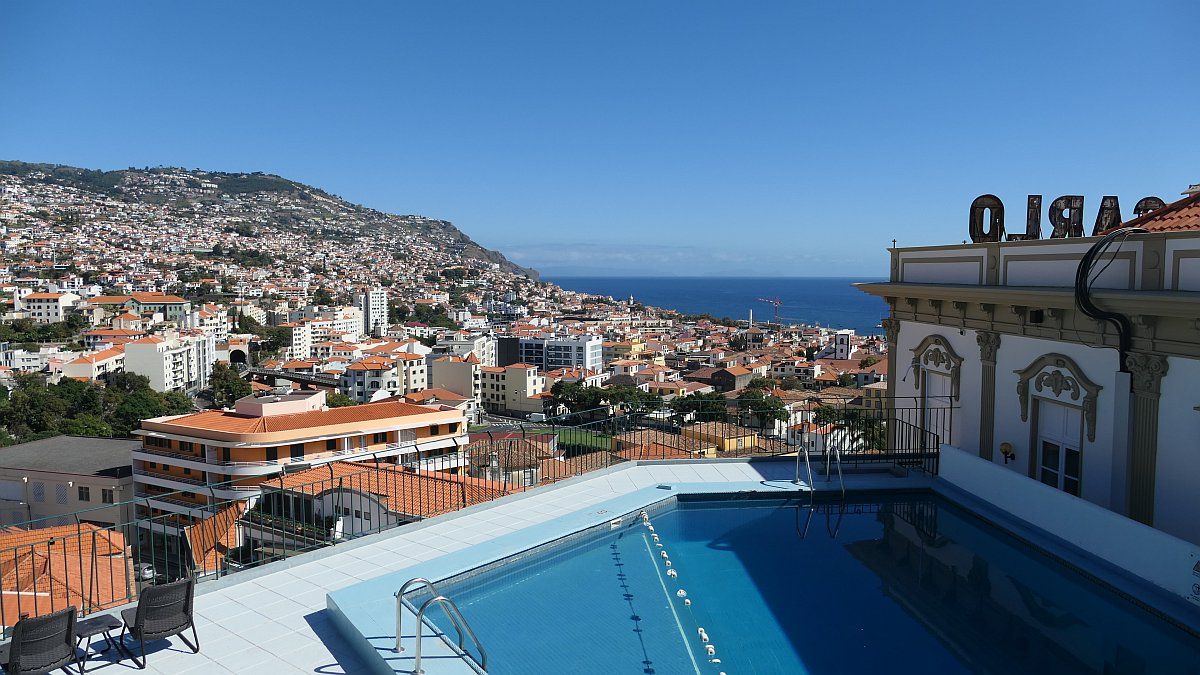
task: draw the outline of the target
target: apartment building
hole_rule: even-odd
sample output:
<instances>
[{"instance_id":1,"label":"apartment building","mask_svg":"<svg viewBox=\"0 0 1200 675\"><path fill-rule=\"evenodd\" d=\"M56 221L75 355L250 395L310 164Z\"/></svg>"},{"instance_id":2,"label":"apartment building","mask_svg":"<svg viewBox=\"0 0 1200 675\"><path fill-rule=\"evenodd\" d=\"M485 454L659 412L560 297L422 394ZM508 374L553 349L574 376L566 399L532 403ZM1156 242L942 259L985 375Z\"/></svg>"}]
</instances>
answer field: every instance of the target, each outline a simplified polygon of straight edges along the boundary
<instances>
[{"instance_id":1,"label":"apartment building","mask_svg":"<svg viewBox=\"0 0 1200 675\"><path fill-rule=\"evenodd\" d=\"M444 356L434 359L431 365L430 382L431 388L443 389L472 399L478 407L483 405L483 384L480 360L471 352L466 357L454 356Z\"/></svg>"},{"instance_id":2,"label":"apartment building","mask_svg":"<svg viewBox=\"0 0 1200 675\"><path fill-rule=\"evenodd\" d=\"M339 460L381 460L414 466L436 457L443 467L455 467L455 448L466 445L466 419L461 411L451 408L412 405L397 398L355 406L328 409L324 391L303 391L290 394L251 396L238 400L232 410L216 410L144 420L136 434L142 438L142 445L132 452L134 483L137 496L146 500L150 514L179 514L194 518L209 518L211 501L240 500L258 492L257 484L274 479L284 471L322 465Z\"/></svg>"},{"instance_id":3,"label":"apartment building","mask_svg":"<svg viewBox=\"0 0 1200 675\"><path fill-rule=\"evenodd\" d=\"M490 411L525 414L543 411L542 395L546 389L546 378L538 373L537 366L519 363L503 367L481 367L481 401L484 408Z\"/></svg>"},{"instance_id":4,"label":"apartment building","mask_svg":"<svg viewBox=\"0 0 1200 675\"><path fill-rule=\"evenodd\" d=\"M429 388L428 365L424 356L420 354L401 352L393 355L403 376L403 393L414 393Z\"/></svg>"},{"instance_id":5,"label":"apartment building","mask_svg":"<svg viewBox=\"0 0 1200 675\"><path fill-rule=\"evenodd\" d=\"M296 322L308 320L311 324L312 339L315 341L325 339L340 339L345 336L351 336L347 339L356 339L361 335L364 320L361 308L348 306L340 307L317 307L312 305L287 312L287 322Z\"/></svg>"},{"instance_id":6,"label":"apartment building","mask_svg":"<svg viewBox=\"0 0 1200 675\"><path fill-rule=\"evenodd\" d=\"M150 381L150 386L157 391L193 391L206 387L212 366L217 357L216 342L214 335L199 333L187 335L179 333L169 333L161 335L152 335L126 344L124 370L146 376Z\"/></svg>"},{"instance_id":7,"label":"apartment building","mask_svg":"<svg viewBox=\"0 0 1200 675\"><path fill-rule=\"evenodd\" d=\"M362 323L359 332L363 335L379 337L386 333L388 326L388 297L386 289L380 287L376 287L355 295L355 305L361 311Z\"/></svg>"},{"instance_id":8,"label":"apartment building","mask_svg":"<svg viewBox=\"0 0 1200 675\"><path fill-rule=\"evenodd\" d=\"M114 314L120 314L125 310L140 314L161 314L164 321L177 322L186 314L191 311L191 303L183 298L158 292L137 292L126 295L110 296L100 296L90 299L89 303L106 309Z\"/></svg>"},{"instance_id":9,"label":"apartment building","mask_svg":"<svg viewBox=\"0 0 1200 675\"><path fill-rule=\"evenodd\" d=\"M579 368L596 371L603 370L603 341L599 336L583 335L560 335L553 333L539 336L520 337L518 351L520 362L535 366L544 372L565 368Z\"/></svg>"},{"instance_id":10,"label":"apartment building","mask_svg":"<svg viewBox=\"0 0 1200 675\"><path fill-rule=\"evenodd\" d=\"M376 401L378 396L388 397L404 394L404 376L400 362L395 359L379 356L368 356L346 366L339 379L339 389L342 393L359 402Z\"/></svg>"},{"instance_id":11,"label":"apartment building","mask_svg":"<svg viewBox=\"0 0 1200 675\"><path fill-rule=\"evenodd\" d=\"M474 354L482 366L497 366L497 339L493 336L456 331L444 333L440 336L433 349L433 353L439 355L452 355L466 358L469 354Z\"/></svg>"},{"instance_id":12,"label":"apartment building","mask_svg":"<svg viewBox=\"0 0 1200 675\"><path fill-rule=\"evenodd\" d=\"M306 359L311 357L313 340L311 327L307 320L280 324L281 328L289 329L289 345L287 349L287 357L291 359Z\"/></svg>"},{"instance_id":13,"label":"apartment building","mask_svg":"<svg viewBox=\"0 0 1200 675\"><path fill-rule=\"evenodd\" d=\"M125 355L124 346L110 348L87 354L82 355L62 365L60 372L63 377L76 379L97 380L109 373L117 372L124 369Z\"/></svg>"},{"instance_id":14,"label":"apartment building","mask_svg":"<svg viewBox=\"0 0 1200 675\"><path fill-rule=\"evenodd\" d=\"M202 308L190 310L180 315L178 321L180 328L196 330L212 334L217 342L227 342L229 335L229 322L225 309L209 305Z\"/></svg>"},{"instance_id":15,"label":"apartment building","mask_svg":"<svg viewBox=\"0 0 1200 675\"><path fill-rule=\"evenodd\" d=\"M44 324L61 322L65 320L69 309L74 306L82 299L74 293L29 293L22 298L21 305L35 323Z\"/></svg>"}]
</instances>

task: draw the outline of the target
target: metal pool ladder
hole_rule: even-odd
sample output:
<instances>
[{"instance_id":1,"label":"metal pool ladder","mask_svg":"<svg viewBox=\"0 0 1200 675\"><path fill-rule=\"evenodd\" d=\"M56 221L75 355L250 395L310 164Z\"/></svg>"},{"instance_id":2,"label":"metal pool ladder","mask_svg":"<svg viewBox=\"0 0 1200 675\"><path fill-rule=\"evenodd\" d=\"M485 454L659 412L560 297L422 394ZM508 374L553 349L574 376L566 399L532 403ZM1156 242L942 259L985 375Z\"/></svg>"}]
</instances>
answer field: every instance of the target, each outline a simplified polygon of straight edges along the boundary
<instances>
[{"instance_id":1,"label":"metal pool ladder","mask_svg":"<svg viewBox=\"0 0 1200 675\"><path fill-rule=\"evenodd\" d=\"M460 651L469 656L465 649L465 637L469 637L472 643L480 654L480 669L487 672L487 654L483 646L455 603L448 597L440 593L434 583L425 578L418 577L409 580L395 593L396 603L396 643L393 651L398 653L405 652L401 643L404 594L413 586L422 586L429 589L432 596L421 605L419 609L412 607L416 612L416 628L414 658L414 674L420 675L424 672L421 668L422 652L422 634L425 614L433 605L441 606L446 613L458 634L458 644Z\"/></svg>"}]
</instances>

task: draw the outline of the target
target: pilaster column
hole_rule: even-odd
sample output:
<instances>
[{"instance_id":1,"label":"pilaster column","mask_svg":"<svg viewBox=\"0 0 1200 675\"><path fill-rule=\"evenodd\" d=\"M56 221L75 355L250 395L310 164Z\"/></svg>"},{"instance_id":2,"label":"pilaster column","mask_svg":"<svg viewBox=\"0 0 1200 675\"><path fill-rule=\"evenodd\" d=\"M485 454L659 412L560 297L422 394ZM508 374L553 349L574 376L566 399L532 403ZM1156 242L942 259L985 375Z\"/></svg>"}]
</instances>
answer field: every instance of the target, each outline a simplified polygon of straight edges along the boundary
<instances>
[{"instance_id":1,"label":"pilaster column","mask_svg":"<svg viewBox=\"0 0 1200 675\"><path fill-rule=\"evenodd\" d=\"M1129 453L1129 517L1153 526L1156 474L1157 444L1161 382L1168 369L1167 359L1162 355L1133 352L1126 356L1126 365L1131 374L1133 403L1131 426L1131 441Z\"/></svg>"},{"instance_id":2,"label":"pilaster column","mask_svg":"<svg viewBox=\"0 0 1200 675\"><path fill-rule=\"evenodd\" d=\"M897 368L897 350L896 346L900 329L900 320L893 317L882 319L881 324L885 331L886 339L888 347L888 396L894 398L895 394L895 378L898 373Z\"/></svg>"},{"instance_id":3,"label":"pilaster column","mask_svg":"<svg viewBox=\"0 0 1200 675\"><path fill-rule=\"evenodd\" d=\"M998 332L981 330L976 333L981 359L981 382L980 397L981 403L979 425L979 456L989 461L993 461L995 418L995 381L996 359L1002 336Z\"/></svg>"}]
</instances>

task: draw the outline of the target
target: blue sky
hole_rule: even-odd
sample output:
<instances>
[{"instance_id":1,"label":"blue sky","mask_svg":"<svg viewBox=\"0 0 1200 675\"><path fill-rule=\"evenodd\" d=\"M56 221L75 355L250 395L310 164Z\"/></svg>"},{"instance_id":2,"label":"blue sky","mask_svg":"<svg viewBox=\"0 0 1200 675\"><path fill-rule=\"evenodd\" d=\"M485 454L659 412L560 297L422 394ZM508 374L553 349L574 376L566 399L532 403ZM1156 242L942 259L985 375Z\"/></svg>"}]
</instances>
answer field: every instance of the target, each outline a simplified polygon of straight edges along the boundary
<instances>
[{"instance_id":1,"label":"blue sky","mask_svg":"<svg viewBox=\"0 0 1200 675\"><path fill-rule=\"evenodd\" d=\"M0 158L106 168L152 165L278 173L377 209L449 219L478 241L551 275L885 275L887 245L949 244L965 239L968 206L975 196L992 191L1006 201L1010 230L1020 229L1026 194L1084 194L1088 230L1102 195L1119 195L1126 217L1139 197L1154 194L1171 201L1200 175L1194 152L1200 93L1193 83L1200 59L1193 35L1200 9L1196 2L787 2L619 1L278 3L44 2L0 3Z\"/></svg>"}]
</instances>

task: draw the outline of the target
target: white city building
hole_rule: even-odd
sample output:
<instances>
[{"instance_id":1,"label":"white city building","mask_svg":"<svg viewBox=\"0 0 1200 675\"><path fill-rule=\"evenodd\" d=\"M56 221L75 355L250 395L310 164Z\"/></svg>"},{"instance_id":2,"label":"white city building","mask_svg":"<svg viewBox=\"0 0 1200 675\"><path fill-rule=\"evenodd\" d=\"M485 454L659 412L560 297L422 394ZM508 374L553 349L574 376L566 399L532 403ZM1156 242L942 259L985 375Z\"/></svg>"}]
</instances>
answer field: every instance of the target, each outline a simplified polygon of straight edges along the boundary
<instances>
[{"instance_id":1,"label":"white city building","mask_svg":"<svg viewBox=\"0 0 1200 675\"><path fill-rule=\"evenodd\" d=\"M519 343L520 362L537 366L541 371L546 372L563 368L574 368L597 371L603 370L603 341L600 336L584 335L560 335L552 333L540 336L521 337Z\"/></svg>"},{"instance_id":2,"label":"white city building","mask_svg":"<svg viewBox=\"0 0 1200 675\"><path fill-rule=\"evenodd\" d=\"M201 389L207 385L212 366L217 357L215 337L194 331L187 335L175 334L153 335L126 344L124 367L126 371L146 376L150 381L150 387L159 392L176 391L192 392Z\"/></svg>"},{"instance_id":3,"label":"white city building","mask_svg":"<svg viewBox=\"0 0 1200 675\"><path fill-rule=\"evenodd\" d=\"M68 309L74 306L81 300L80 296L73 293L30 293L23 296L20 301L22 307L35 323L44 324L61 322L65 320Z\"/></svg>"},{"instance_id":4,"label":"white city building","mask_svg":"<svg viewBox=\"0 0 1200 675\"><path fill-rule=\"evenodd\" d=\"M386 333L388 326L388 298L386 290L381 287L377 287L355 296L355 305L362 313L362 322L361 331L362 335L381 336Z\"/></svg>"}]
</instances>

